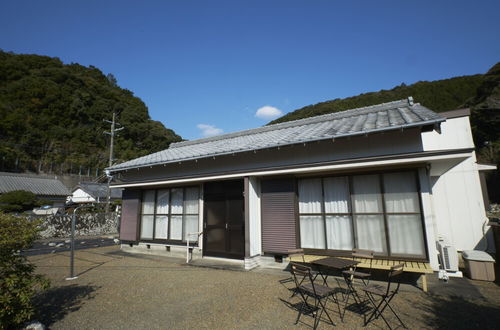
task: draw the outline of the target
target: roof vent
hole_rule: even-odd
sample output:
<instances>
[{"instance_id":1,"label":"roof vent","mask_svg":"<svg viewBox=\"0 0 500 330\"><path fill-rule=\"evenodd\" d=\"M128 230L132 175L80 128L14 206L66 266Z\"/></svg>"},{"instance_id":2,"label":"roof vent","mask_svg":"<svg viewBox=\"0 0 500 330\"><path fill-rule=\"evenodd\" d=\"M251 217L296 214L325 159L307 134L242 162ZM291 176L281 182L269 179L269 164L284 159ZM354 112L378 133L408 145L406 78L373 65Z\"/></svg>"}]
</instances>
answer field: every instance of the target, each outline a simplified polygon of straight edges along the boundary
<instances>
[{"instance_id":1,"label":"roof vent","mask_svg":"<svg viewBox=\"0 0 500 330\"><path fill-rule=\"evenodd\" d=\"M414 101L412 96L409 96L408 99L408 103L411 107L412 106L414 105Z\"/></svg>"}]
</instances>

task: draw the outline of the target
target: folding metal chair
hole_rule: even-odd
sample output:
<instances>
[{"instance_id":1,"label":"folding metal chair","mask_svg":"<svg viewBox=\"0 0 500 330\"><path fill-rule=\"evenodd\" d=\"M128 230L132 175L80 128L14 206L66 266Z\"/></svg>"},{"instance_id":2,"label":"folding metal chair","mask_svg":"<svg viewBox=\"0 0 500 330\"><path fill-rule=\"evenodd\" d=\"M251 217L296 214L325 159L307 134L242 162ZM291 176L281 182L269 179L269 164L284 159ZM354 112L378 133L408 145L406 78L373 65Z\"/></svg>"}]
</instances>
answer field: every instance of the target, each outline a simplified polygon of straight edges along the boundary
<instances>
[{"instance_id":1,"label":"folding metal chair","mask_svg":"<svg viewBox=\"0 0 500 330\"><path fill-rule=\"evenodd\" d=\"M299 257L302 261L298 261L305 265L306 263L304 251L303 249L289 249L291 250L287 250L288 255L290 259L291 260L294 258L298 259ZM313 280L316 280L317 277L320 276L322 277L324 282L326 282L325 279L321 273L311 268L311 273L313 276ZM294 292L290 298L294 297L297 293L297 290L294 290ZM297 264L297 261L291 261L291 263L292 264ZM304 279L303 277L302 282Z\"/></svg>"},{"instance_id":2,"label":"folding metal chair","mask_svg":"<svg viewBox=\"0 0 500 330\"><path fill-rule=\"evenodd\" d=\"M396 317L404 328L407 328L390 304L390 303L399 291L401 278L403 271L404 263L391 267L391 268L388 274L388 281L386 289L380 285L368 285L362 288L369 300L373 305L375 309L365 322L365 327L375 316L375 320L380 316L391 330L392 328L386 319L383 315L384 310L388 307ZM374 296L378 296L380 300L377 302ZM390 288L395 284L396 285L395 289Z\"/></svg>"},{"instance_id":3,"label":"folding metal chair","mask_svg":"<svg viewBox=\"0 0 500 330\"><path fill-rule=\"evenodd\" d=\"M330 297L333 297L334 302L336 302L339 309L339 314L341 315L339 303L335 295L336 290L327 286L315 284L311 270L311 268L300 264L292 263L291 266L291 272L296 285L297 291L302 299L302 303L295 324L297 324L303 314L312 314L314 317L314 322L313 329L316 329L324 312L332 325L335 325L326 308L326 303ZM314 304L312 305L307 302L310 298L314 299Z\"/></svg>"},{"instance_id":4,"label":"folding metal chair","mask_svg":"<svg viewBox=\"0 0 500 330\"><path fill-rule=\"evenodd\" d=\"M352 255L353 259L358 258L368 259L370 265L367 271L359 271L356 264L352 269L342 271L342 274L346 282L347 286L347 296L343 298L345 303L344 312L344 316L347 308L350 296L352 295L355 302L362 313L362 300L354 287L354 279L360 279L364 286L368 285L371 277L372 265L374 254L374 250L352 249Z\"/></svg>"}]
</instances>

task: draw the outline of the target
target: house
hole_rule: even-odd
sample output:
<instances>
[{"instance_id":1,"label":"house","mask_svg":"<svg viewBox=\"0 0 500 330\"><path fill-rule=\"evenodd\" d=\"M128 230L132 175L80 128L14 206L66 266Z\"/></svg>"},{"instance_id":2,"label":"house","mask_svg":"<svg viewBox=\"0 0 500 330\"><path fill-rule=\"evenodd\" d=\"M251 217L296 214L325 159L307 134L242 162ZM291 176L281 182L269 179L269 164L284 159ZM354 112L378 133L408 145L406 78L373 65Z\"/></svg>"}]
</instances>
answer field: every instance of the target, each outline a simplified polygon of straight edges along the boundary
<instances>
[{"instance_id":1,"label":"house","mask_svg":"<svg viewBox=\"0 0 500 330\"><path fill-rule=\"evenodd\" d=\"M108 185L104 183L88 182L81 182L76 186L74 187L71 195L67 201L74 203L93 203L106 202L108 195ZM112 189L110 192L110 200L112 201L121 200L122 194L122 189Z\"/></svg>"},{"instance_id":2,"label":"house","mask_svg":"<svg viewBox=\"0 0 500 330\"><path fill-rule=\"evenodd\" d=\"M54 207L63 207L67 196L71 194L69 191L60 180L54 177L48 177L36 175L12 173L6 172L0 172L0 194L12 191L21 190L32 192L40 199L50 201Z\"/></svg>"},{"instance_id":3,"label":"house","mask_svg":"<svg viewBox=\"0 0 500 330\"><path fill-rule=\"evenodd\" d=\"M216 257L240 260L247 268L279 262L289 249L304 248L308 254L329 255L356 247L375 251L378 258L425 262L436 271L439 267L436 241L443 236L458 250L482 249L486 247L485 228L487 222L467 109L438 114L408 99L262 127L218 136L172 144L169 149L115 165L106 170L114 179L113 187L124 189L120 236L124 250L173 253L185 250L189 233L194 257Z\"/></svg>"}]
</instances>

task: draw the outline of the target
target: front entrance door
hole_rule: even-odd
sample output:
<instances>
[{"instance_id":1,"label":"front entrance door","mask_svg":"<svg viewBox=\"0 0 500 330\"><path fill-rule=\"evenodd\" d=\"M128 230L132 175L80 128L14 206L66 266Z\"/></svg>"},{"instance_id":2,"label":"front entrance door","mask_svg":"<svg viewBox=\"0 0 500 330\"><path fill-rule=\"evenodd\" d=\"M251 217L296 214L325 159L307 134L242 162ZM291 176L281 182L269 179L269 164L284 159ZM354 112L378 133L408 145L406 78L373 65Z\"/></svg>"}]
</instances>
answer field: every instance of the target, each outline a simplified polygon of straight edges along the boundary
<instances>
[{"instance_id":1,"label":"front entrance door","mask_svg":"<svg viewBox=\"0 0 500 330\"><path fill-rule=\"evenodd\" d=\"M244 198L243 193L244 187L243 180L235 180L231 181L225 181L204 183L204 255L211 256L239 259L244 259L245 238L244 233Z\"/></svg>"}]
</instances>

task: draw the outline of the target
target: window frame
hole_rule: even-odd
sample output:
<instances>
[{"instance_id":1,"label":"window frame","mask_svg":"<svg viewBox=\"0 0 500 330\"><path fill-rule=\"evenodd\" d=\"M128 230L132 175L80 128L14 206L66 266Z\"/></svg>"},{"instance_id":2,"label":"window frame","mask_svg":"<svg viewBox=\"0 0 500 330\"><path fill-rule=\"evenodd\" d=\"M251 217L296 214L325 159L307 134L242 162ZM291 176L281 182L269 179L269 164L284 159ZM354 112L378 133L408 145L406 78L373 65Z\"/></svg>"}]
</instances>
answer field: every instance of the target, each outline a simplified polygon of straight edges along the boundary
<instances>
[{"instance_id":1,"label":"window frame","mask_svg":"<svg viewBox=\"0 0 500 330\"><path fill-rule=\"evenodd\" d=\"M153 189L144 189L141 193L140 213L139 215L140 219L139 230L139 242L158 243L178 245L183 245L188 241L184 239L185 235L185 216L198 216L198 229L201 217L200 215L201 205L201 186L195 185L196 186L164 187ZM198 213L186 213L185 201L186 195L186 190L190 188L196 188L198 193L198 210L197 208ZM168 220L167 238L156 238L156 216L166 216ZM171 239L171 232L172 216L182 216L182 228L181 239ZM182 189L182 213L172 213L172 190L176 189ZM162 190L168 190L168 213L157 213L158 197L158 192ZM152 238L142 238L142 223L144 215L149 216L153 216L153 221ZM154 191L153 213L143 213L143 208L144 196L149 191ZM198 241L194 242L190 241L190 246L198 246Z\"/></svg>"},{"instance_id":2,"label":"window frame","mask_svg":"<svg viewBox=\"0 0 500 330\"><path fill-rule=\"evenodd\" d=\"M428 250L421 191L418 168L401 168L403 169L394 168L389 170L353 173L345 173L317 176L311 176L297 177L296 182L297 218L297 228L299 231L297 242L297 246L301 246L300 219L301 216L321 216L323 222L325 249L309 248L304 248L308 253L315 254L338 255L343 255L351 250L328 249L328 236L326 222L326 216L349 216L351 223L351 234L353 238L353 248L358 248L357 225L356 215L378 215L383 217L386 251L386 253L375 252L375 256L385 259L406 259L428 261ZM392 215L419 215L422 228L423 252L421 255L392 253L390 243L388 216ZM413 177L415 182L416 193L418 197L418 205L420 212L387 212L386 207L386 192L384 180L384 174L399 173L408 172L413 173ZM357 213L355 210L353 182L353 176L377 175L380 192L382 208L382 212L375 212ZM325 194L324 179L334 177L346 177L348 181L348 190L349 195L348 202L349 213L325 213ZM301 213L299 206L300 201L299 190L300 181L306 179L321 179L321 213Z\"/></svg>"}]
</instances>

